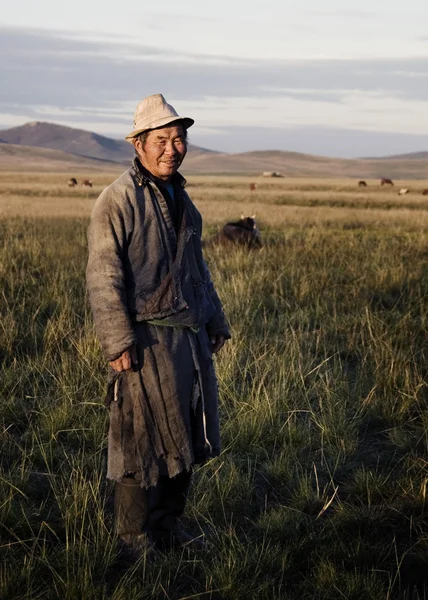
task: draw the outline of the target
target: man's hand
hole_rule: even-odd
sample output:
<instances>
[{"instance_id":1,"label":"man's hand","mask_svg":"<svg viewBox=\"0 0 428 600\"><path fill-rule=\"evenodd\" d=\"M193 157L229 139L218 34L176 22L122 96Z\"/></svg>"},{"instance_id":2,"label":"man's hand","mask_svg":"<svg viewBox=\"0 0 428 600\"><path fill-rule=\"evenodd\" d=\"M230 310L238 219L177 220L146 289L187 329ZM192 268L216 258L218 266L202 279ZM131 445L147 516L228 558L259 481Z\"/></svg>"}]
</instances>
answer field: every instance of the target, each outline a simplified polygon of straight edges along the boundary
<instances>
[{"instance_id":1,"label":"man's hand","mask_svg":"<svg viewBox=\"0 0 428 600\"><path fill-rule=\"evenodd\" d=\"M212 353L216 353L222 348L224 344L226 339L224 335L220 334L218 334L218 335L210 337L210 341L212 346Z\"/></svg>"},{"instance_id":2,"label":"man's hand","mask_svg":"<svg viewBox=\"0 0 428 600\"><path fill-rule=\"evenodd\" d=\"M138 365L137 351L135 345L132 345L122 353L122 355L115 360L109 362L110 367L116 372L120 372L130 370L134 365Z\"/></svg>"}]
</instances>

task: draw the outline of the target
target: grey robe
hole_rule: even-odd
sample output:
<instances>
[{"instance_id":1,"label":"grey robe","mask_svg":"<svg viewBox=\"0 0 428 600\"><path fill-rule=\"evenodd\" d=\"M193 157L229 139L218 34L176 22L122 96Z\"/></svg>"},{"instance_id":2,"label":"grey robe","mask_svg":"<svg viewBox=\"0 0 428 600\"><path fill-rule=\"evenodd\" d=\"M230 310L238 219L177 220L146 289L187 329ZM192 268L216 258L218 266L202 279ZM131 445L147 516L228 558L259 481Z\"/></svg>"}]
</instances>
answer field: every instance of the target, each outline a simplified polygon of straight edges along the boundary
<instances>
[{"instance_id":1,"label":"grey robe","mask_svg":"<svg viewBox=\"0 0 428 600\"><path fill-rule=\"evenodd\" d=\"M114 360L130 345L137 344L138 369L113 375L107 392L110 411L108 477L119 481L126 471L139 472L144 487L155 485L160 474L167 474L172 477L193 464L219 454L220 447L217 386L209 341L210 336L220 334L230 337L220 301L212 283L201 249L202 219L184 189L185 180L176 174L176 193L183 204L183 216L177 238L165 200L154 182L142 174L134 162L134 168L130 169L104 190L94 207L88 232L89 254L87 270L87 286L96 329L107 359Z\"/></svg>"}]
</instances>

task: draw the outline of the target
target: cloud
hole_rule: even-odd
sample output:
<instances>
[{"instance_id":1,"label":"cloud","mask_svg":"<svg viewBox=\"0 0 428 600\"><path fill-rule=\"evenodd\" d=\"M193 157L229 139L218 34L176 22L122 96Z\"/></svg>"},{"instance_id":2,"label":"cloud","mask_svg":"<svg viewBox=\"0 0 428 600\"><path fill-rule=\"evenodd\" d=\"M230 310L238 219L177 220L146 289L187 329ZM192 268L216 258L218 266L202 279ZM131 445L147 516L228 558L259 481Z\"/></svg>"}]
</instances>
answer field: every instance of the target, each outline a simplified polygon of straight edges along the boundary
<instances>
[{"instance_id":1,"label":"cloud","mask_svg":"<svg viewBox=\"0 0 428 600\"><path fill-rule=\"evenodd\" d=\"M174 29L182 28L189 24L193 26L198 26L206 24L221 26L224 21L224 17L219 13L216 15L209 15L211 16L194 14L191 15L178 12L174 13L170 12L166 13L151 12L144 15L145 24L150 28L165 29L175 28Z\"/></svg>"},{"instance_id":2,"label":"cloud","mask_svg":"<svg viewBox=\"0 0 428 600\"><path fill-rule=\"evenodd\" d=\"M386 96L381 92L362 92L358 90L349 90L341 93L341 102L332 102L330 98L307 98L300 96L285 95L266 98L228 98L208 97L201 101L183 101L182 105L188 113L193 115L198 124L218 126L267 126L271 127L326 126L351 129L364 129L376 131L392 131L404 133L421 133L428 134L428 123L425 118L427 102L415 100L408 100Z\"/></svg>"},{"instance_id":3,"label":"cloud","mask_svg":"<svg viewBox=\"0 0 428 600\"><path fill-rule=\"evenodd\" d=\"M427 138L423 135L344 129L333 127L305 126L289 127L256 127L231 126L227 128L216 128L198 133L190 132L191 143L226 152L244 152L248 150L283 150L307 153L323 156L329 156L347 158L354 158L364 156L388 156L428 150Z\"/></svg>"},{"instance_id":4,"label":"cloud","mask_svg":"<svg viewBox=\"0 0 428 600\"><path fill-rule=\"evenodd\" d=\"M145 95L161 92L181 111L194 115L201 128L259 125L272 128L308 125L371 129L377 131L417 132L425 118L428 107L428 57L362 60L310 60L276 61L240 59L229 56L209 56L197 52L176 54L150 45L138 44L134 37L124 41L121 37L89 39L74 32L61 33L44 30L12 28L0 28L0 53L8 58L0 63L0 78L5 84L0 87L0 120L6 124L14 124L21 117L75 124L102 132L114 132L121 136L129 126L136 103Z\"/></svg>"},{"instance_id":5,"label":"cloud","mask_svg":"<svg viewBox=\"0 0 428 600\"><path fill-rule=\"evenodd\" d=\"M324 17L329 19L333 18L362 19L372 19L376 18L380 16L384 17L384 13L374 12L376 11L354 10L342 10L338 10L312 11L306 11L305 13L307 17Z\"/></svg>"},{"instance_id":6,"label":"cloud","mask_svg":"<svg viewBox=\"0 0 428 600\"><path fill-rule=\"evenodd\" d=\"M249 150L284 150L326 156L352 158L366 156L382 156L428 150L427 137L422 135L343 129L332 127L307 126L270 128L254 126L250 127L232 126L226 129L218 128L198 134L190 133L191 142L200 145L204 142L207 147L217 150L231 152L241 152Z\"/></svg>"}]
</instances>

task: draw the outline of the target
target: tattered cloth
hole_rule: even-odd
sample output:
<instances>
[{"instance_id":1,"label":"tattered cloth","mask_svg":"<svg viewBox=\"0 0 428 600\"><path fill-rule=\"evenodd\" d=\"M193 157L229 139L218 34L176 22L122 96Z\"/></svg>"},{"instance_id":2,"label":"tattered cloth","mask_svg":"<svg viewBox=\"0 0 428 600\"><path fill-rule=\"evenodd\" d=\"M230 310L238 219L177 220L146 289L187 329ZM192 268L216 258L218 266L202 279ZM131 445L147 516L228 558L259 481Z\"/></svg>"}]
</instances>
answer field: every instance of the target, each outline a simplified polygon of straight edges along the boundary
<instances>
[{"instance_id":1,"label":"tattered cloth","mask_svg":"<svg viewBox=\"0 0 428 600\"><path fill-rule=\"evenodd\" d=\"M177 238L165 200L155 183L141 174L137 164L126 172L102 193L94 208L88 233L89 253L87 272L87 286L97 332L108 360L113 360L132 344L137 345L138 369L118 374L112 371L106 402L110 408L110 418L107 477L119 481L127 471L140 473L142 487L156 485L159 476L166 474L171 477L199 462L218 454L220 449L217 384L208 336L220 334L230 337L220 302L213 285L201 251L201 217L184 190L184 181L179 175L175 180L175 195L182 203L182 220Z\"/></svg>"}]
</instances>

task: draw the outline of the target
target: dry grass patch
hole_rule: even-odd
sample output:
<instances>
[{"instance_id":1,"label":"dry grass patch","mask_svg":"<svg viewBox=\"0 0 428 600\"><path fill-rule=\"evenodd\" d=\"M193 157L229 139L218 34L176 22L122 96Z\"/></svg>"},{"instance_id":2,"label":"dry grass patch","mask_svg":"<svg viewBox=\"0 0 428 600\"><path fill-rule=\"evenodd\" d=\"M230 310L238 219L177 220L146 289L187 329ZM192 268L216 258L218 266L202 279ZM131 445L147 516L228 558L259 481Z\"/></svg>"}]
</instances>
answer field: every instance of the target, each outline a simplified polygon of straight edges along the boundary
<instances>
[{"instance_id":1,"label":"dry grass patch","mask_svg":"<svg viewBox=\"0 0 428 600\"><path fill-rule=\"evenodd\" d=\"M325 179L291 178L271 179L257 178L258 187L255 192L250 192L248 185L255 178L218 176L188 176L188 192L201 211L207 226L217 227L224 222L238 218L242 212L247 215L256 213L259 221L265 227L331 226L346 227L408 227L421 230L427 226L428 200L415 192L403 197L397 197L397 188L387 189L374 185L363 191L356 188L354 181L347 179ZM70 188L66 185L70 174L22 174L0 172L0 217L7 218L24 214L33 217L88 217L95 200L104 188L116 178L116 173L102 174L76 173L76 179L92 178L94 188ZM397 184L420 189L428 186L428 182L403 182Z\"/></svg>"}]
</instances>

